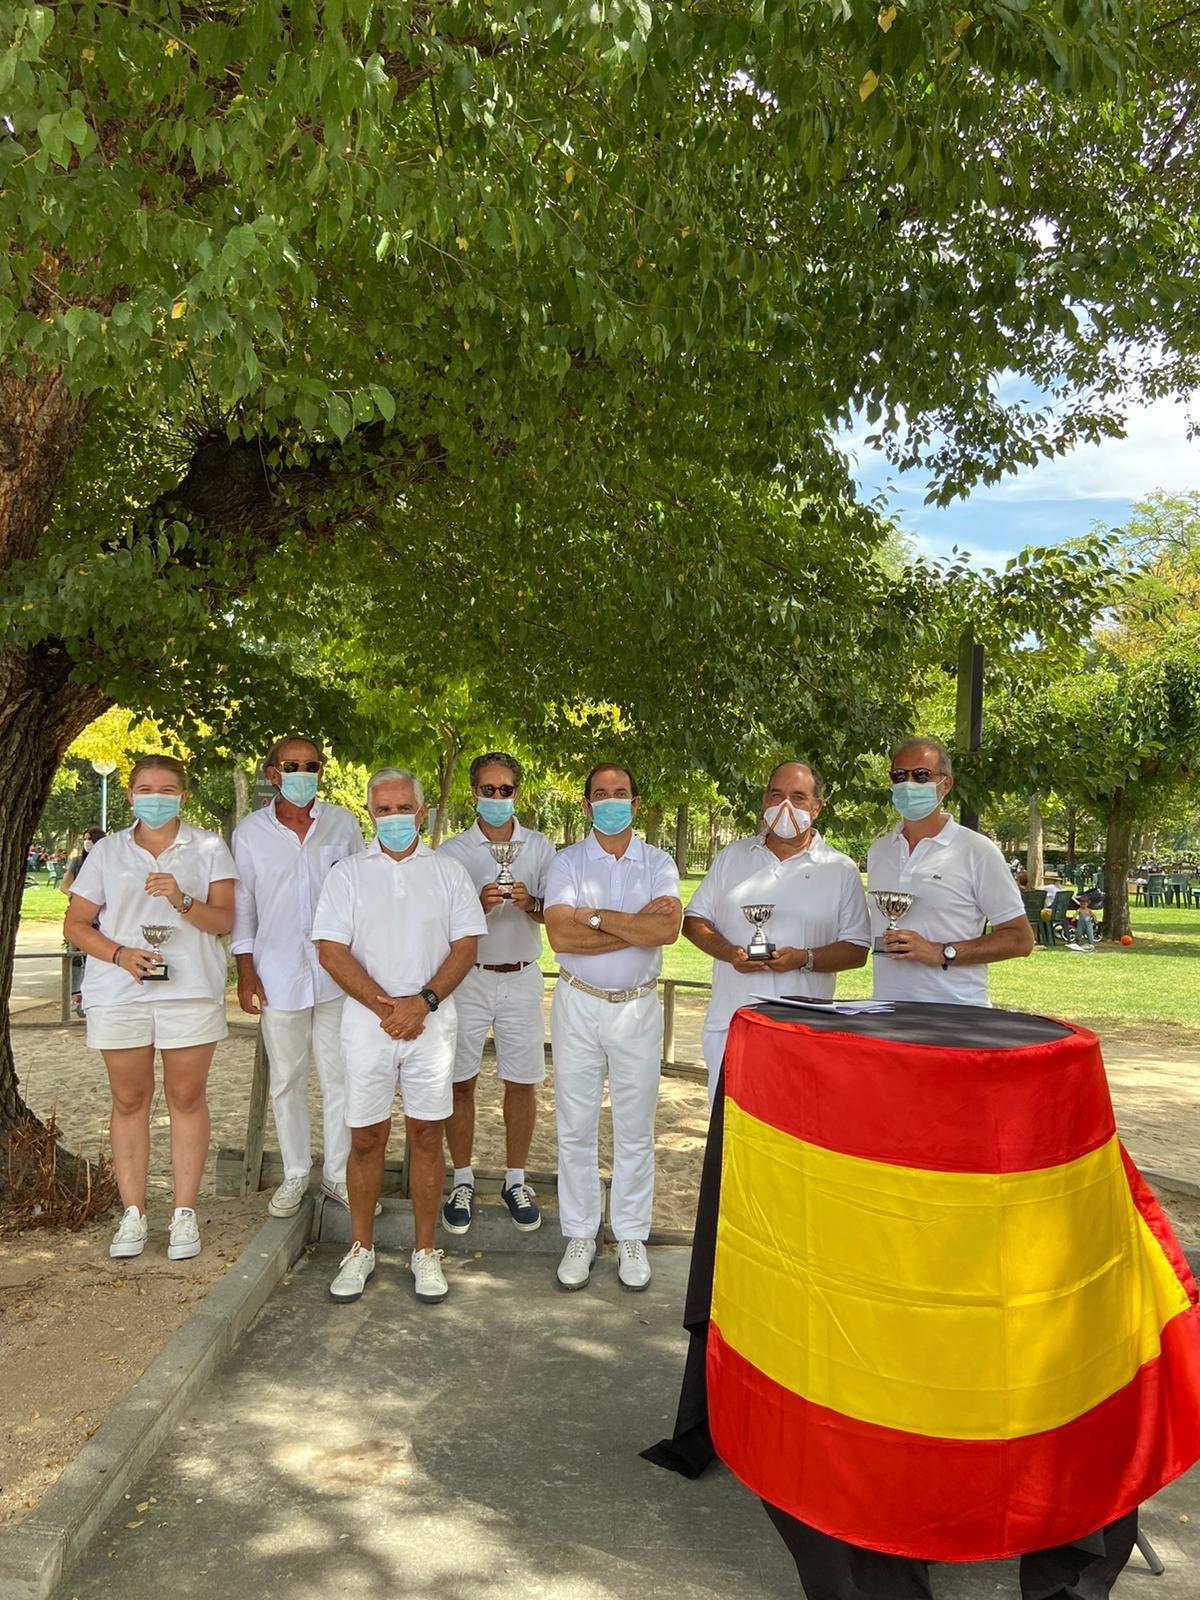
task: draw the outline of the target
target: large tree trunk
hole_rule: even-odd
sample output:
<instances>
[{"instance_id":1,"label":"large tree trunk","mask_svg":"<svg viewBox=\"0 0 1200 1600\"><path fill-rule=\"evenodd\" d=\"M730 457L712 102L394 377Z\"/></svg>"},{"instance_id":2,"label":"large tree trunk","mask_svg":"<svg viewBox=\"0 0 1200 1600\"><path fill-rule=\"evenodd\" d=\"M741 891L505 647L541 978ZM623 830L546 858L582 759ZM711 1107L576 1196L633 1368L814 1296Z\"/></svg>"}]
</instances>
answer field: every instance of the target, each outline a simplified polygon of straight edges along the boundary
<instances>
[{"instance_id":1,"label":"large tree trunk","mask_svg":"<svg viewBox=\"0 0 1200 1600\"><path fill-rule=\"evenodd\" d=\"M652 805L643 808L639 808L638 819L641 824L644 837L647 843L655 847L660 847L662 830L662 806Z\"/></svg>"},{"instance_id":2,"label":"large tree trunk","mask_svg":"<svg viewBox=\"0 0 1200 1600\"><path fill-rule=\"evenodd\" d=\"M685 804L678 806L676 814L675 841L674 856L680 876L686 875L689 839L689 807Z\"/></svg>"},{"instance_id":3,"label":"large tree trunk","mask_svg":"<svg viewBox=\"0 0 1200 1600\"><path fill-rule=\"evenodd\" d=\"M110 703L98 690L69 683L70 663L64 653L43 646L33 651L0 650L0 847L0 1133L30 1115L21 1098L15 1070L10 1031L10 998L15 944L19 924L26 855L56 769L68 744Z\"/></svg>"},{"instance_id":4,"label":"large tree trunk","mask_svg":"<svg viewBox=\"0 0 1200 1600\"><path fill-rule=\"evenodd\" d=\"M1131 933L1127 883L1131 862L1132 819L1126 791L1119 790L1108 812L1104 868L1104 892L1105 900L1101 937L1104 941L1119 941L1122 936Z\"/></svg>"},{"instance_id":5,"label":"large tree trunk","mask_svg":"<svg viewBox=\"0 0 1200 1600\"><path fill-rule=\"evenodd\" d=\"M1074 869L1076 859L1076 809L1073 803L1068 802L1065 807L1066 829L1066 857L1068 869Z\"/></svg>"},{"instance_id":6,"label":"large tree trunk","mask_svg":"<svg viewBox=\"0 0 1200 1600\"><path fill-rule=\"evenodd\" d=\"M443 727L441 731L443 744L438 770L439 780L439 802L430 837L430 847L436 850L445 832L445 821L455 769L462 750L462 743L458 735L451 729Z\"/></svg>"},{"instance_id":7,"label":"large tree trunk","mask_svg":"<svg viewBox=\"0 0 1200 1600\"><path fill-rule=\"evenodd\" d=\"M1044 881L1045 870L1044 861L1044 823L1037 796L1033 793L1029 800L1029 827L1026 868L1029 885L1033 887L1040 886Z\"/></svg>"}]
</instances>

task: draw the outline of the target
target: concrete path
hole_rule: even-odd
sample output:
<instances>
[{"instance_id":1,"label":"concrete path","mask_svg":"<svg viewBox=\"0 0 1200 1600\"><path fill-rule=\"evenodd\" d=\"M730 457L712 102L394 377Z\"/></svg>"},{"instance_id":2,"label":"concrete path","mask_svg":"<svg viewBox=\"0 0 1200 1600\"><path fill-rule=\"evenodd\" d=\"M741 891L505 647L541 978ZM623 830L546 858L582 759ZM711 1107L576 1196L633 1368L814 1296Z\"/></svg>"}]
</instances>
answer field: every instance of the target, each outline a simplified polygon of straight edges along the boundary
<instances>
[{"instance_id":1,"label":"concrete path","mask_svg":"<svg viewBox=\"0 0 1200 1600\"><path fill-rule=\"evenodd\" d=\"M679 1321L689 1255L682 1249L656 1250L652 1289L637 1297L619 1290L611 1256L601 1261L588 1290L570 1296L555 1289L549 1259L500 1255L446 1261L451 1297L439 1308L418 1307L396 1253L387 1255L360 1303L338 1307L326 1295L339 1251L324 1245L300 1261L167 1448L151 1464L124 1509L62 1585L57 1600L188 1600L219 1595L241 1600L689 1600L748 1596L794 1600L801 1594L793 1566L756 1501L722 1469L692 1484L640 1461L637 1451L670 1430L685 1344ZM1117 1589L1120 1600L1193 1600L1200 1588L1200 1476L1194 1474L1148 1509L1144 1522L1169 1566L1166 1577L1152 1580L1137 1555ZM1017 1593L1012 1563L934 1571L938 1600L987 1600Z\"/></svg>"}]
</instances>

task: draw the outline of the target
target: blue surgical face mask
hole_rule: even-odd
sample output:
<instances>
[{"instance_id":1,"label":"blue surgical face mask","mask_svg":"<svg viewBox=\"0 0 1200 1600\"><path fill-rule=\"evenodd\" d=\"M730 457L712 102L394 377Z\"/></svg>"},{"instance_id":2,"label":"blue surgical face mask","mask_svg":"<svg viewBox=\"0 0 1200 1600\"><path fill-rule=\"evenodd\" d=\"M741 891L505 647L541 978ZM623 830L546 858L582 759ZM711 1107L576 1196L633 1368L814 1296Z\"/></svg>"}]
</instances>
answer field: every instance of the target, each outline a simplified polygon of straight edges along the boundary
<instances>
[{"instance_id":1,"label":"blue surgical face mask","mask_svg":"<svg viewBox=\"0 0 1200 1600\"><path fill-rule=\"evenodd\" d=\"M476 811L480 818L486 823L492 826L502 826L514 816L514 801L510 798L493 798L481 797L476 800Z\"/></svg>"},{"instance_id":2,"label":"blue surgical face mask","mask_svg":"<svg viewBox=\"0 0 1200 1600\"><path fill-rule=\"evenodd\" d=\"M304 772L282 773L280 783L280 792L285 800L297 806L305 806L316 797L318 786L318 775Z\"/></svg>"},{"instance_id":3,"label":"blue surgical face mask","mask_svg":"<svg viewBox=\"0 0 1200 1600\"><path fill-rule=\"evenodd\" d=\"M633 814L632 801L628 799L603 799L592 803L592 819L595 830L604 835L619 835L631 826Z\"/></svg>"},{"instance_id":4,"label":"blue surgical face mask","mask_svg":"<svg viewBox=\"0 0 1200 1600\"><path fill-rule=\"evenodd\" d=\"M416 840L418 830L416 820L412 815L402 814L375 819L375 825L377 837L382 846L391 851L399 853L405 852Z\"/></svg>"},{"instance_id":5,"label":"blue surgical face mask","mask_svg":"<svg viewBox=\"0 0 1200 1600\"><path fill-rule=\"evenodd\" d=\"M150 828L159 828L177 818L180 811L181 797L177 795L153 794L135 796L131 803L131 808L136 818Z\"/></svg>"},{"instance_id":6,"label":"blue surgical face mask","mask_svg":"<svg viewBox=\"0 0 1200 1600\"><path fill-rule=\"evenodd\" d=\"M908 781L892 785L892 804L905 821L919 821L931 814L939 805L938 782L932 781L923 783Z\"/></svg>"}]
</instances>

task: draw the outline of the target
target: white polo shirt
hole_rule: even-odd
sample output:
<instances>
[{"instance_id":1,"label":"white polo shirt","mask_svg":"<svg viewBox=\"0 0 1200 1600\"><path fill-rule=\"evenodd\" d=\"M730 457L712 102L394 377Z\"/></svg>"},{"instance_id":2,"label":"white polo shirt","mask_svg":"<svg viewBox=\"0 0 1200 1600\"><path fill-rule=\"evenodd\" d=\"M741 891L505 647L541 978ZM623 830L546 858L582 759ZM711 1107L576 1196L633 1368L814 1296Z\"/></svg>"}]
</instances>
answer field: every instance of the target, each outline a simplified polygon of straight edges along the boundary
<instances>
[{"instance_id":1,"label":"white polo shirt","mask_svg":"<svg viewBox=\"0 0 1200 1600\"><path fill-rule=\"evenodd\" d=\"M478 964L504 964L518 962L537 962L541 953L540 925L509 901L486 913L487 935L480 941L476 960ZM514 817L512 840L520 843L522 849L510 868L515 880L524 883L532 895L544 897L547 874L555 855L554 843L539 831L524 828ZM468 830L443 842L439 851L462 865L470 877L478 895L487 885L496 882L499 869L488 847L489 843L476 821Z\"/></svg>"},{"instance_id":2,"label":"white polo shirt","mask_svg":"<svg viewBox=\"0 0 1200 1600\"><path fill-rule=\"evenodd\" d=\"M282 1010L301 1010L340 997L343 991L320 966L311 933L316 906L327 876L336 862L365 850L360 824L346 808L314 802L311 824L303 841L279 821L274 802L247 816L234 831L231 848L241 877L236 890L236 914L230 950L232 955L251 954L269 1006Z\"/></svg>"},{"instance_id":3,"label":"white polo shirt","mask_svg":"<svg viewBox=\"0 0 1200 1600\"><path fill-rule=\"evenodd\" d=\"M719 852L686 908L686 914L702 917L735 946L746 947L755 931L740 909L745 904L774 904L765 933L774 945L810 949L843 940L865 947L871 942L867 904L858 867L849 857L835 850L814 830L806 849L784 860L777 858L760 837L734 841ZM837 973L801 972L775 973L765 968L749 976L738 972L726 961L713 960L712 996L703 1026L710 1029L725 1029L737 1008L754 1003L753 996L797 993L831 1000L835 991Z\"/></svg>"},{"instance_id":4,"label":"white polo shirt","mask_svg":"<svg viewBox=\"0 0 1200 1600\"><path fill-rule=\"evenodd\" d=\"M634 834L623 856L617 859L599 845L592 831L583 841L558 851L549 869L544 899L546 907L561 905L637 913L656 897L668 896L679 897L679 875L673 858ZM662 947L632 948L598 954L565 953L558 958L561 969L594 986L611 990L634 988L658 976L662 965Z\"/></svg>"},{"instance_id":5,"label":"white polo shirt","mask_svg":"<svg viewBox=\"0 0 1200 1600\"><path fill-rule=\"evenodd\" d=\"M874 841L868 853L868 890L898 890L914 894L914 904L897 923L939 944L954 944L981 936L986 922L995 925L1026 916L1021 893L998 846L979 832L965 828L948 816L938 834L919 841L911 852L902 831L903 823ZM987 965L941 968L875 955L873 961L875 999L931 1001L988 1006ZM869 901L872 931L879 935L886 929L888 919Z\"/></svg>"},{"instance_id":6,"label":"white polo shirt","mask_svg":"<svg viewBox=\"0 0 1200 1600\"><path fill-rule=\"evenodd\" d=\"M471 935L482 936L487 932L486 920L470 879L460 864L433 851L421 840L412 855L398 861L384 853L375 839L363 852L336 863L326 879L314 918L311 938L344 944L386 996L411 996L427 985L447 957L452 942ZM348 995L346 1009L375 1016Z\"/></svg>"},{"instance_id":7,"label":"white polo shirt","mask_svg":"<svg viewBox=\"0 0 1200 1600\"><path fill-rule=\"evenodd\" d=\"M101 839L91 847L69 893L98 906L99 931L126 948L151 949L141 931L143 924L169 926L173 931L161 951L169 970L168 980L140 984L122 968L88 955L81 989L83 1007L179 999L223 1000L228 965L221 937L203 932L161 897L148 896L143 885L150 872L172 873L182 892L206 901L212 883L238 879L238 868L220 835L194 827L181 817L175 840L156 858L134 841L135 825Z\"/></svg>"}]
</instances>

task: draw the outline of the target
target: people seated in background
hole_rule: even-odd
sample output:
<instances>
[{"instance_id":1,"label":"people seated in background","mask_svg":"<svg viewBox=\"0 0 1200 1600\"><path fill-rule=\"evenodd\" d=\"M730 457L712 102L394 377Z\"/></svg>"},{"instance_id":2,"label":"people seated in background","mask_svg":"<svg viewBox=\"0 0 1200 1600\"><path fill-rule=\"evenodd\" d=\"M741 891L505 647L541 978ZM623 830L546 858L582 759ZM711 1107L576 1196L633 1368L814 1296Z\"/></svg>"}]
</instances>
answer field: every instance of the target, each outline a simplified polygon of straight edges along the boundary
<instances>
[{"instance_id":1,"label":"people seated in background","mask_svg":"<svg viewBox=\"0 0 1200 1600\"><path fill-rule=\"evenodd\" d=\"M1023 866L1015 874L1018 888L1023 890L1029 888L1029 878L1026 870Z\"/></svg>"},{"instance_id":2,"label":"people seated in background","mask_svg":"<svg viewBox=\"0 0 1200 1600\"><path fill-rule=\"evenodd\" d=\"M1077 919L1077 934L1080 944L1085 944L1089 950L1094 950L1096 942L1092 897L1091 892L1085 891L1077 897L1078 914Z\"/></svg>"}]
</instances>

